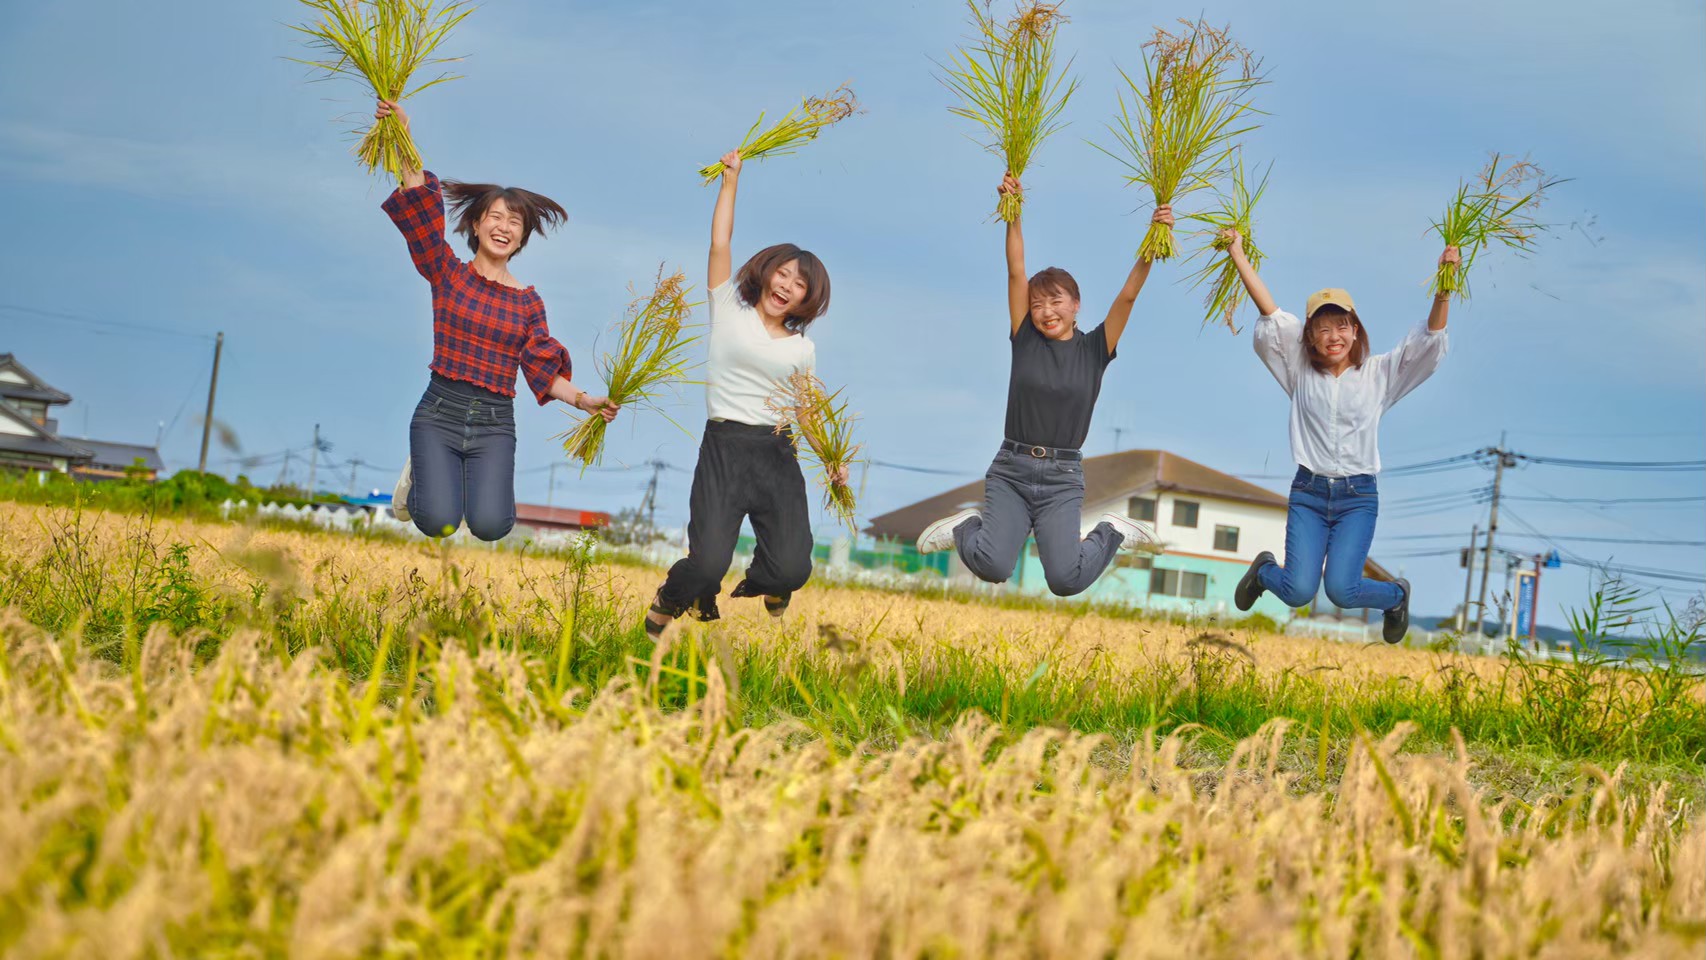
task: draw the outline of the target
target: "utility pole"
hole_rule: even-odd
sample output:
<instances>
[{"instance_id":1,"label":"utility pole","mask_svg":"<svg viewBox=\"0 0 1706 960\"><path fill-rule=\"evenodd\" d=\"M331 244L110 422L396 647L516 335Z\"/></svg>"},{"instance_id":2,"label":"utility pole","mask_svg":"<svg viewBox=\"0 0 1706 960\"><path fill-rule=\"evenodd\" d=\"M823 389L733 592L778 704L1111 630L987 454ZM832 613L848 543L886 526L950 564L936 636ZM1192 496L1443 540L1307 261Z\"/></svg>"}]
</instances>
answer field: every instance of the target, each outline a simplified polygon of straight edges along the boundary
<instances>
[{"instance_id":1,"label":"utility pole","mask_svg":"<svg viewBox=\"0 0 1706 960\"><path fill-rule=\"evenodd\" d=\"M215 397L223 342L223 331L217 334L206 409L204 417L204 426L197 472L205 474L207 467L207 458L210 435L214 420Z\"/></svg>"},{"instance_id":2,"label":"utility pole","mask_svg":"<svg viewBox=\"0 0 1706 960\"><path fill-rule=\"evenodd\" d=\"M315 491L317 464L317 458L320 447L320 426L317 422L314 427L314 432L311 453L311 459L307 493L308 499L312 501Z\"/></svg>"},{"instance_id":3,"label":"utility pole","mask_svg":"<svg viewBox=\"0 0 1706 960\"><path fill-rule=\"evenodd\" d=\"M1113 429L1115 437L1114 452L1120 452L1123 448L1121 444L1121 439L1125 428L1115 427Z\"/></svg>"},{"instance_id":4,"label":"utility pole","mask_svg":"<svg viewBox=\"0 0 1706 960\"><path fill-rule=\"evenodd\" d=\"M277 487L282 487L287 478L292 456L292 452L288 449L284 453L284 457L279 475L275 485Z\"/></svg>"},{"instance_id":5,"label":"utility pole","mask_svg":"<svg viewBox=\"0 0 1706 960\"><path fill-rule=\"evenodd\" d=\"M1502 484L1502 473L1504 469L1515 465L1515 458L1504 447L1505 435L1502 431L1500 446L1479 452L1495 456L1495 478L1492 492L1488 533L1484 550L1484 558L1477 616L1477 635L1481 637L1484 633L1488 581L1494 549Z\"/></svg>"},{"instance_id":6,"label":"utility pole","mask_svg":"<svg viewBox=\"0 0 1706 960\"><path fill-rule=\"evenodd\" d=\"M1474 576L1476 543L1478 539L1479 529L1477 524L1472 526L1472 532L1469 546L1465 554L1466 579L1463 603L1458 619L1457 629L1460 634L1467 629L1470 606L1470 600Z\"/></svg>"},{"instance_id":7,"label":"utility pole","mask_svg":"<svg viewBox=\"0 0 1706 960\"><path fill-rule=\"evenodd\" d=\"M353 497L355 493L357 476L357 469L358 465L365 465L357 459L352 458L350 464L350 476L347 496Z\"/></svg>"},{"instance_id":8,"label":"utility pole","mask_svg":"<svg viewBox=\"0 0 1706 960\"><path fill-rule=\"evenodd\" d=\"M548 469L548 487L547 508L554 508L554 496L555 474L558 468L567 465L553 462Z\"/></svg>"},{"instance_id":9,"label":"utility pole","mask_svg":"<svg viewBox=\"0 0 1706 960\"><path fill-rule=\"evenodd\" d=\"M655 531L655 515L656 497L659 475L666 464L658 459L652 459L648 464L652 469L652 474L636 514L645 514L647 541L649 543Z\"/></svg>"}]
</instances>

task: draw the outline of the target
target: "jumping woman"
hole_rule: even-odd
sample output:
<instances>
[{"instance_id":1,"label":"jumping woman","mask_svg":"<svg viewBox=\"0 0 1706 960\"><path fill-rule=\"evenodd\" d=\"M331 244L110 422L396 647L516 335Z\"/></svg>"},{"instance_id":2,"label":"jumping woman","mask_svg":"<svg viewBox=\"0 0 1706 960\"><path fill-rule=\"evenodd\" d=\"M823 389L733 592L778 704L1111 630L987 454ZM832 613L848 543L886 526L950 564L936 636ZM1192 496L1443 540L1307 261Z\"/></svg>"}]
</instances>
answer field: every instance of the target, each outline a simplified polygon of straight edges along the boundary
<instances>
[{"instance_id":1,"label":"jumping woman","mask_svg":"<svg viewBox=\"0 0 1706 960\"><path fill-rule=\"evenodd\" d=\"M1231 257L1260 316L1253 334L1254 350L1290 398L1290 448L1298 469L1290 489L1283 567L1268 550L1258 554L1236 589L1235 605L1246 612L1266 590L1295 609L1312 603L1324 577L1327 599L1342 609L1374 608L1384 611L1383 638L1391 644L1401 641L1408 629L1410 588L1409 581L1379 582L1362 576L1378 515L1378 429L1384 412L1428 378L1446 355L1449 296L1435 296L1425 324L1411 331L1393 352L1370 357L1367 332L1347 291L1337 288L1322 289L1308 297L1304 322L1279 308L1246 257L1237 231L1227 230ZM1447 246L1438 262L1459 262L1458 248Z\"/></svg>"},{"instance_id":2,"label":"jumping woman","mask_svg":"<svg viewBox=\"0 0 1706 960\"><path fill-rule=\"evenodd\" d=\"M778 415L765 403L791 373L815 371L815 348L804 332L830 305L830 278L818 257L788 242L758 250L736 273L732 271L731 243L741 158L737 150L721 157L725 167L714 209L708 267L710 323L706 393L708 413L690 494L688 556L672 565L644 621L647 633L658 638L671 621L686 612L705 622L720 617L715 601L731 561L743 519L751 519L756 541L753 560L731 597L762 597L767 612L780 618L793 595L811 576L813 547L806 485L788 432L777 433ZM834 479L846 483L844 468Z\"/></svg>"},{"instance_id":3,"label":"jumping woman","mask_svg":"<svg viewBox=\"0 0 1706 960\"><path fill-rule=\"evenodd\" d=\"M514 458L516 442L513 401L518 366L541 406L554 398L611 421L618 411L605 397L590 395L572 383L569 353L548 331L543 303L532 286L523 287L509 271L510 260L524 248L532 234L563 223L567 212L550 198L519 188L442 181L429 170L404 170L403 183L382 205L404 236L416 269L432 286L434 344L430 382L410 419L410 457L395 491L393 511L429 537L448 536L465 521L472 535L486 542L503 538L515 525ZM445 193L474 259L470 264L458 259L445 234ZM379 100L375 119L395 114L408 126L408 117L396 103Z\"/></svg>"},{"instance_id":4,"label":"jumping woman","mask_svg":"<svg viewBox=\"0 0 1706 960\"><path fill-rule=\"evenodd\" d=\"M1079 286L1068 272L1051 266L1027 278L1021 224L1016 218L1006 228L1007 294L1010 318L1011 362L1004 441L985 477L985 505L938 520L924 530L916 545L921 554L955 547L968 569L985 582L1000 583L1011 577L1026 537L1034 533L1048 588L1057 596L1071 596L1089 588L1118 553L1151 540L1150 535L1131 518L1107 513L1081 538L1084 483L1081 452L1107 365L1111 362L1152 264L1140 258L1134 265L1102 324L1086 334L1075 325L1080 306ZM1020 194L1020 184L1009 172L997 191L1002 194ZM1172 225L1171 208L1161 205L1151 219Z\"/></svg>"}]
</instances>

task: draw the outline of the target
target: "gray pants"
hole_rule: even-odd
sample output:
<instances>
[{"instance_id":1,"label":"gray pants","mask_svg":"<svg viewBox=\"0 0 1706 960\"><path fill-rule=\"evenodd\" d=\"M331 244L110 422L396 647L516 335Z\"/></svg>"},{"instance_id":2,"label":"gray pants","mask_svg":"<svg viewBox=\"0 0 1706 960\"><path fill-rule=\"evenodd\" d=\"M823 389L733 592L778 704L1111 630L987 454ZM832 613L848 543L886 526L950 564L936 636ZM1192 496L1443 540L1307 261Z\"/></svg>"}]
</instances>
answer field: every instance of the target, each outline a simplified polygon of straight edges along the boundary
<instances>
[{"instance_id":1,"label":"gray pants","mask_svg":"<svg viewBox=\"0 0 1706 960\"><path fill-rule=\"evenodd\" d=\"M512 399L471 384L452 380L435 373L410 422L410 449L413 484L408 497L408 508L417 529L431 538L453 533L465 519L472 535L487 542L503 538L515 525L514 462L516 437Z\"/></svg>"},{"instance_id":2,"label":"gray pants","mask_svg":"<svg viewBox=\"0 0 1706 960\"><path fill-rule=\"evenodd\" d=\"M1101 523L1081 540L1080 531L1084 489L1082 461L1037 457L1004 449L996 457L985 477L985 502L979 515L961 524L954 533L961 561L980 579L997 584L1011 578L1028 535L1034 531L1038 552L1049 590L1057 596L1071 596L1086 590L1110 564L1121 544L1121 537L1109 523Z\"/></svg>"}]
</instances>

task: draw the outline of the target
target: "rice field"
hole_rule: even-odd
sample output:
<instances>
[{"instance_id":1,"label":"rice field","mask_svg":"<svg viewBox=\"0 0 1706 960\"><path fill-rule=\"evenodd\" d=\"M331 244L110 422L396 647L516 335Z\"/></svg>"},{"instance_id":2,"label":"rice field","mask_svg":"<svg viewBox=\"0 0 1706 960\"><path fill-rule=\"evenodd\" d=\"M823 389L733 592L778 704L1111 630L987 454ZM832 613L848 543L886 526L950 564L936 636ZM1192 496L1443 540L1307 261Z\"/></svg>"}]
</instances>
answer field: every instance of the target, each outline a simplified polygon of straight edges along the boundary
<instances>
[{"instance_id":1,"label":"rice field","mask_svg":"<svg viewBox=\"0 0 1706 960\"><path fill-rule=\"evenodd\" d=\"M807 588L781 623L726 599L720 624L686 626L654 650L638 623L659 572L573 554L528 558L272 528L0 504L0 955L11 957L299 956L916 957L1697 957L1706 947L1706 821L1699 813L1706 714L1699 681L1598 670L1554 674L1497 660L847 589Z\"/></svg>"}]
</instances>

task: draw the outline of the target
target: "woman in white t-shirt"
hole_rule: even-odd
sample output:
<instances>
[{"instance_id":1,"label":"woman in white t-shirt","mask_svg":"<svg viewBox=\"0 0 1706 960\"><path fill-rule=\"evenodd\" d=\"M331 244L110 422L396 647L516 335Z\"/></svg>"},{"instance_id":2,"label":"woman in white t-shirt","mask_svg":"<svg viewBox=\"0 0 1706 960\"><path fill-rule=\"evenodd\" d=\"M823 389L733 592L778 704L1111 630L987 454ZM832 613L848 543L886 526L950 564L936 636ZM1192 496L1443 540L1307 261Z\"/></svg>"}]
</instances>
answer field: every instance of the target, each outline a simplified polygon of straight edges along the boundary
<instances>
[{"instance_id":1,"label":"woman in white t-shirt","mask_svg":"<svg viewBox=\"0 0 1706 960\"><path fill-rule=\"evenodd\" d=\"M716 598L731 561L743 519L751 519L756 541L752 563L731 597L761 596L770 615L781 616L793 592L805 584L812 570L812 544L806 486L789 434L776 432L778 417L765 403L790 373L815 371L815 347L803 332L828 309L831 288L827 271L815 255L788 242L766 247L733 273L731 250L735 203L742 158L733 150L721 159L725 167L714 211L708 266L710 321L706 390L708 414L691 491L687 557L674 564L657 592L645 622L647 633L657 638L674 618L688 612L701 621L718 619Z\"/></svg>"},{"instance_id":2,"label":"woman in white t-shirt","mask_svg":"<svg viewBox=\"0 0 1706 960\"><path fill-rule=\"evenodd\" d=\"M1272 592L1293 609L1311 604L1324 580L1327 599L1342 609L1374 608L1384 611L1383 637L1391 644L1401 641L1408 629L1409 581L1378 581L1362 576L1378 516L1378 428L1383 413L1433 374L1447 352L1448 296L1435 296L1425 324L1412 330L1393 352L1369 357L1368 336L1347 290L1323 288L1308 298L1304 322L1279 308L1246 257L1238 232L1227 230L1231 257L1260 316L1253 337L1255 351L1290 398L1290 447L1298 468L1290 492L1283 567L1268 550L1258 554L1236 589L1235 604L1248 611L1263 592ZM1458 262L1458 248L1446 246L1439 262Z\"/></svg>"}]
</instances>

